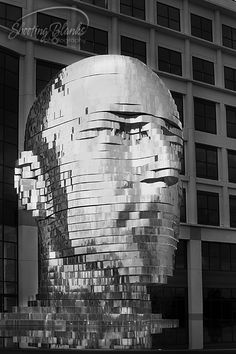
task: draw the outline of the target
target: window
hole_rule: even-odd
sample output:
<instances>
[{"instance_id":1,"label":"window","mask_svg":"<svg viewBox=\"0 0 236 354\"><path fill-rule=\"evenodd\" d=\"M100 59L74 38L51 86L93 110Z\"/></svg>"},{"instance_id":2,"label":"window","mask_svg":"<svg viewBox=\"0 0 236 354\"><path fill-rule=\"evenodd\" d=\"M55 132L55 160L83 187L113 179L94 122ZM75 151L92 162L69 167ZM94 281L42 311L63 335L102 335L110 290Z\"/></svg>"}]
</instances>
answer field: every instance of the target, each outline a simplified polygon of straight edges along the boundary
<instances>
[{"instance_id":1,"label":"window","mask_svg":"<svg viewBox=\"0 0 236 354\"><path fill-rule=\"evenodd\" d=\"M184 123L184 115L183 98L183 94L177 92L171 91L171 94L174 100L177 107L178 113L179 111L179 117L182 124Z\"/></svg>"},{"instance_id":2,"label":"window","mask_svg":"<svg viewBox=\"0 0 236 354\"><path fill-rule=\"evenodd\" d=\"M37 60L36 67L36 95L38 96L43 89L49 82L64 66L56 63L48 62L40 60Z\"/></svg>"},{"instance_id":3,"label":"window","mask_svg":"<svg viewBox=\"0 0 236 354\"><path fill-rule=\"evenodd\" d=\"M200 144L196 144L196 176L202 178L214 179L218 179L218 165L217 148L204 145Z\"/></svg>"},{"instance_id":4,"label":"window","mask_svg":"<svg viewBox=\"0 0 236 354\"><path fill-rule=\"evenodd\" d=\"M0 140L0 294L0 312L11 311L9 303L16 304L17 302L17 217L18 209L17 196L14 187L14 170L18 152L18 111L19 89L19 58L14 54L0 49Z\"/></svg>"},{"instance_id":5,"label":"window","mask_svg":"<svg viewBox=\"0 0 236 354\"><path fill-rule=\"evenodd\" d=\"M218 193L207 192L203 191L197 191L197 206L198 220L198 224L211 225L215 225L215 226L219 225L219 197Z\"/></svg>"},{"instance_id":6,"label":"window","mask_svg":"<svg viewBox=\"0 0 236 354\"><path fill-rule=\"evenodd\" d=\"M229 182L236 183L236 151L230 150L228 150L228 178Z\"/></svg>"},{"instance_id":7,"label":"window","mask_svg":"<svg viewBox=\"0 0 236 354\"><path fill-rule=\"evenodd\" d=\"M225 87L226 88L231 90L236 91L236 69L231 68L227 67L224 67L224 71Z\"/></svg>"},{"instance_id":8,"label":"window","mask_svg":"<svg viewBox=\"0 0 236 354\"><path fill-rule=\"evenodd\" d=\"M180 222L185 223L186 223L186 189L184 188L183 187L182 196L180 211Z\"/></svg>"},{"instance_id":9,"label":"window","mask_svg":"<svg viewBox=\"0 0 236 354\"><path fill-rule=\"evenodd\" d=\"M178 8L166 5L162 3L158 2L157 3L157 24L161 25L162 26L170 28L174 30L180 31L180 11Z\"/></svg>"},{"instance_id":10,"label":"window","mask_svg":"<svg viewBox=\"0 0 236 354\"><path fill-rule=\"evenodd\" d=\"M214 102L207 100L194 97L194 111L195 129L201 131L209 133L216 134L216 106L215 102Z\"/></svg>"},{"instance_id":11,"label":"window","mask_svg":"<svg viewBox=\"0 0 236 354\"><path fill-rule=\"evenodd\" d=\"M108 8L108 0L80 0L83 2L94 5L99 7Z\"/></svg>"},{"instance_id":12,"label":"window","mask_svg":"<svg viewBox=\"0 0 236 354\"><path fill-rule=\"evenodd\" d=\"M0 2L0 25L2 25L9 28L13 28L12 27L16 22L20 24L22 23L21 16L22 18L22 8L17 6L15 6L8 4ZM16 28L20 28L20 26Z\"/></svg>"},{"instance_id":13,"label":"window","mask_svg":"<svg viewBox=\"0 0 236 354\"><path fill-rule=\"evenodd\" d=\"M159 70L181 76L182 74L182 66L181 53L176 51L161 47L158 47L158 62Z\"/></svg>"},{"instance_id":14,"label":"window","mask_svg":"<svg viewBox=\"0 0 236 354\"><path fill-rule=\"evenodd\" d=\"M205 60L195 57L192 58L193 72L193 79L199 81L208 83L214 85L215 81L214 76L214 63L209 61Z\"/></svg>"},{"instance_id":15,"label":"window","mask_svg":"<svg viewBox=\"0 0 236 354\"><path fill-rule=\"evenodd\" d=\"M183 142L183 149L181 157L181 169L180 174L185 175L185 142Z\"/></svg>"},{"instance_id":16,"label":"window","mask_svg":"<svg viewBox=\"0 0 236 354\"><path fill-rule=\"evenodd\" d=\"M227 136L231 138L236 138L236 107L228 106L226 106L226 113L227 131Z\"/></svg>"},{"instance_id":17,"label":"window","mask_svg":"<svg viewBox=\"0 0 236 354\"><path fill-rule=\"evenodd\" d=\"M138 59L146 63L146 44L145 42L130 38L129 37L121 36L121 54L124 55L130 56Z\"/></svg>"},{"instance_id":18,"label":"window","mask_svg":"<svg viewBox=\"0 0 236 354\"><path fill-rule=\"evenodd\" d=\"M67 21L64 19L48 15L41 13L37 13L37 26L39 30L37 33L37 39L38 39L44 42L48 42L56 44L58 44L66 46L67 44L67 36L62 29L65 28ZM63 31L58 31L58 29L62 30ZM45 32L47 32L46 36Z\"/></svg>"},{"instance_id":19,"label":"window","mask_svg":"<svg viewBox=\"0 0 236 354\"><path fill-rule=\"evenodd\" d=\"M82 50L98 54L107 54L108 52L108 32L106 31L91 27L88 27L88 28L84 35L81 37L80 48Z\"/></svg>"},{"instance_id":20,"label":"window","mask_svg":"<svg viewBox=\"0 0 236 354\"><path fill-rule=\"evenodd\" d=\"M135 17L141 19L145 20L145 0L120 0L120 12L127 15Z\"/></svg>"},{"instance_id":21,"label":"window","mask_svg":"<svg viewBox=\"0 0 236 354\"><path fill-rule=\"evenodd\" d=\"M230 195L229 198L230 214L230 227L232 227L236 228L236 196Z\"/></svg>"},{"instance_id":22,"label":"window","mask_svg":"<svg viewBox=\"0 0 236 354\"><path fill-rule=\"evenodd\" d=\"M236 271L236 244L225 243L211 242L202 242L202 266L203 270L212 271Z\"/></svg>"},{"instance_id":23,"label":"window","mask_svg":"<svg viewBox=\"0 0 236 354\"><path fill-rule=\"evenodd\" d=\"M212 41L212 21L206 18L193 14L191 14L191 34L194 36L210 41Z\"/></svg>"},{"instance_id":24,"label":"window","mask_svg":"<svg viewBox=\"0 0 236 354\"><path fill-rule=\"evenodd\" d=\"M203 295L203 315L204 337L204 343L206 347L214 346L216 345L221 348L226 346L228 348L234 348L236 339L235 327L236 307L236 288L227 288L220 286L217 288L204 288ZM226 284L223 280L222 285Z\"/></svg>"},{"instance_id":25,"label":"window","mask_svg":"<svg viewBox=\"0 0 236 354\"><path fill-rule=\"evenodd\" d=\"M225 46L231 48L236 49L236 28L231 27L223 24L222 27L222 38L223 46Z\"/></svg>"},{"instance_id":26,"label":"window","mask_svg":"<svg viewBox=\"0 0 236 354\"><path fill-rule=\"evenodd\" d=\"M177 348L187 348L188 342L188 294L187 287L176 286L168 286L165 285L161 286L154 286L151 295L152 309L152 313L161 313L164 318L178 318L179 322L178 328L167 328L160 333L152 335L152 349L156 349L161 348L165 349L170 348L170 349Z\"/></svg>"}]
</instances>

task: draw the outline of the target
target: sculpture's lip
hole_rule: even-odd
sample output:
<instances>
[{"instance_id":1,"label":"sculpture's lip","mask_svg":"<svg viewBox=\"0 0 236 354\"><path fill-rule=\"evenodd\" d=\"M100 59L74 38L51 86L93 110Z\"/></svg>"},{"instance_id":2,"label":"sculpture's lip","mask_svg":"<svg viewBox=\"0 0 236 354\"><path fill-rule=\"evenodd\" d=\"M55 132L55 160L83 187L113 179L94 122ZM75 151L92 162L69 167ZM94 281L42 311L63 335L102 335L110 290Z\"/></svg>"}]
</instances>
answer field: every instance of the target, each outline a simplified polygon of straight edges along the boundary
<instances>
[{"instance_id":1,"label":"sculpture's lip","mask_svg":"<svg viewBox=\"0 0 236 354\"><path fill-rule=\"evenodd\" d=\"M164 169L152 170L146 171L140 179L140 182L145 183L149 183L164 182L167 186L171 186L177 184L179 180L179 174L180 170L172 167L166 166L168 167L162 168Z\"/></svg>"}]
</instances>

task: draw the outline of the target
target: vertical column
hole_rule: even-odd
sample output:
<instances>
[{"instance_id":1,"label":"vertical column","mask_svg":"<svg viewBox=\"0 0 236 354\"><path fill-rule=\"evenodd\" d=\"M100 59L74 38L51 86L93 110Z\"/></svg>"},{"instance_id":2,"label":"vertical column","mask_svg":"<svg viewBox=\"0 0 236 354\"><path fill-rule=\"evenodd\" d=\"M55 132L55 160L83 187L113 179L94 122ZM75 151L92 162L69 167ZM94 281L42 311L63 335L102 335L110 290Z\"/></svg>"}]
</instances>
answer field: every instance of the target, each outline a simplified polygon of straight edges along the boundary
<instances>
[{"instance_id":1,"label":"vertical column","mask_svg":"<svg viewBox=\"0 0 236 354\"><path fill-rule=\"evenodd\" d=\"M68 46L74 49L79 49L79 43L80 37L75 35L69 35L67 39L68 41ZM74 29L78 27L79 17L77 12L74 10L70 11L71 16L70 19L70 27ZM76 5L72 5L72 9L76 9L77 7Z\"/></svg>"},{"instance_id":2,"label":"vertical column","mask_svg":"<svg viewBox=\"0 0 236 354\"><path fill-rule=\"evenodd\" d=\"M187 34L191 33L190 32L189 27L189 5L188 0L184 0L183 3L183 13L181 25L183 26L183 32Z\"/></svg>"},{"instance_id":3,"label":"vertical column","mask_svg":"<svg viewBox=\"0 0 236 354\"><path fill-rule=\"evenodd\" d=\"M216 68L216 86L223 87L224 87L223 78L223 69L222 54L221 49L217 49L217 53Z\"/></svg>"},{"instance_id":4,"label":"vertical column","mask_svg":"<svg viewBox=\"0 0 236 354\"><path fill-rule=\"evenodd\" d=\"M183 75L188 79L192 78L191 77L191 56L190 45L190 41L189 39L185 39L185 49L184 62L184 66Z\"/></svg>"},{"instance_id":5,"label":"vertical column","mask_svg":"<svg viewBox=\"0 0 236 354\"><path fill-rule=\"evenodd\" d=\"M188 243L188 295L189 329L189 349L203 349L203 307L202 280L201 245L201 239L191 239Z\"/></svg>"},{"instance_id":6,"label":"vertical column","mask_svg":"<svg viewBox=\"0 0 236 354\"><path fill-rule=\"evenodd\" d=\"M228 162L227 149L222 147L221 152L221 164L220 168L222 168L223 189L222 193L221 210L220 208L221 222L222 226L227 227L231 226L230 225L230 218L229 199L229 195L227 186L228 182Z\"/></svg>"},{"instance_id":7,"label":"vertical column","mask_svg":"<svg viewBox=\"0 0 236 354\"><path fill-rule=\"evenodd\" d=\"M192 87L192 83L188 81L187 85L186 106L186 118L187 116L185 128L187 133L186 152L186 174L189 178L188 191L187 195L188 215L188 222L192 224L197 224L197 205L196 198L197 194L196 187L196 175L195 152L195 145L194 122L193 98Z\"/></svg>"},{"instance_id":8,"label":"vertical column","mask_svg":"<svg viewBox=\"0 0 236 354\"><path fill-rule=\"evenodd\" d=\"M156 39L156 33L154 28L151 28L149 34L149 54L147 60L148 58L148 65L154 70L158 69L157 68L157 61L156 54L157 50Z\"/></svg>"},{"instance_id":9,"label":"vertical column","mask_svg":"<svg viewBox=\"0 0 236 354\"><path fill-rule=\"evenodd\" d=\"M120 11L120 2L119 0L113 1L115 0L108 0L108 9L112 11L112 12L116 12L119 13Z\"/></svg>"},{"instance_id":10,"label":"vertical column","mask_svg":"<svg viewBox=\"0 0 236 354\"><path fill-rule=\"evenodd\" d=\"M152 0L148 0L147 2L146 0L146 21L151 23L154 24L155 24L156 20L156 1Z\"/></svg>"},{"instance_id":11,"label":"vertical column","mask_svg":"<svg viewBox=\"0 0 236 354\"><path fill-rule=\"evenodd\" d=\"M110 42L111 40L109 47L109 54L120 54L120 43L118 29L118 18L115 16L113 16L112 19L112 26L111 35Z\"/></svg>"},{"instance_id":12,"label":"vertical column","mask_svg":"<svg viewBox=\"0 0 236 354\"><path fill-rule=\"evenodd\" d=\"M221 43L221 26L220 11L218 10L216 10L214 14L215 15L214 18L214 22L213 27L214 25L213 31L214 35L213 39L216 44L220 45Z\"/></svg>"},{"instance_id":13,"label":"vertical column","mask_svg":"<svg viewBox=\"0 0 236 354\"><path fill-rule=\"evenodd\" d=\"M37 228L30 214L23 210L20 210L18 220L18 284L19 304L22 305L26 304L28 297L37 294L38 276L38 262L37 239ZM28 114L33 102L35 98L35 76L34 53L34 45L33 41L29 40L26 42L25 53L25 57L20 60L20 103L19 126L19 151L24 150L24 132ZM31 0L27 0L27 9L26 13L30 13L34 11L34 2ZM33 16L29 16L25 20L27 27L34 27L34 20Z\"/></svg>"}]
</instances>

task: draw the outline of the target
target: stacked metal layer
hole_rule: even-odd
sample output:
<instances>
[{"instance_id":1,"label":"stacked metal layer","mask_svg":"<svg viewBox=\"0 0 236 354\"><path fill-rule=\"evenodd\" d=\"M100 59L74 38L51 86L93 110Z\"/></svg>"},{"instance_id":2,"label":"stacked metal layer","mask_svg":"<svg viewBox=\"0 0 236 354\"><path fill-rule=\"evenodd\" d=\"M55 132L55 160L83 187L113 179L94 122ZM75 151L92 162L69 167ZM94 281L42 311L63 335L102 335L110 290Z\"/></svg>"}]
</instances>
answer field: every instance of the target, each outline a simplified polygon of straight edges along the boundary
<instances>
[{"instance_id":1,"label":"stacked metal layer","mask_svg":"<svg viewBox=\"0 0 236 354\"><path fill-rule=\"evenodd\" d=\"M40 273L39 292L35 300L28 303L28 307L15 307L13 313L1 315L0 326L6 326L2 333L15 336L15 341L32 346L54 348L151 348L151 334L161 332L162 328L177 326L177 321L162 319L161 314L152 314L148 285L165 283L173 271L174 252L177 246L180 195L179 176L182 147L182 132L177 110L170 93L155 73L137 59L115 55L92 57L78 62L62 70L40 95L32 107L27 122L25 138L25 151L21 153L15 173L15 184L23 206L32 211L38 222L40 255Z\"/></svg>"}]
</instances>

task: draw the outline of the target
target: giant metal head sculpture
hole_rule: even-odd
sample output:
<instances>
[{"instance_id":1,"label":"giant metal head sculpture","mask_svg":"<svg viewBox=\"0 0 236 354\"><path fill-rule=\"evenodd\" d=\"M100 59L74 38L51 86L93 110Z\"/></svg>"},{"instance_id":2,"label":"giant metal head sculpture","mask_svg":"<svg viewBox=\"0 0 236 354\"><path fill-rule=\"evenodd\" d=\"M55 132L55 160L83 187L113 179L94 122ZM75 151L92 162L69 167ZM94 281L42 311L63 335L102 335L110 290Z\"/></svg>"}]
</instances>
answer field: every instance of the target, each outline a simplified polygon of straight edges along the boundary
<instances>
[{"instance_id":1,"label":"giant metal head sculpture","mask_svg":"<svg viewBox=\"0 0 236 354\"><path fill-rule=\"evenodd\" d=\"M179 176L182 147L182 130L175 104L168 90L156 74L139 60L119 55L97 56L82 60L62 70L42 92L35 102L29 114L25 135L25 151L21 153L16 170L15 182L22 203L37 219L39 230L40 262L40 277L38 301L49 300L51 309L59 304L64 309L70 300L80 315L80 320L86 318L87 325L84 331L83 348L92 347L99 348L108 347L133 348L150 346L150 333L162 328L160 317L152 315L148 286L154 283L164 283L173 270L173 256L177 244L179 213ZM90 338L91 330L88 324L91 320L97 329L97 334ZM75 347L80 345L78 340L73 342ZM122 329L129 323L129 331ZM130 337L127 332L137 333Z\"/></svg>"}]
</instances>

